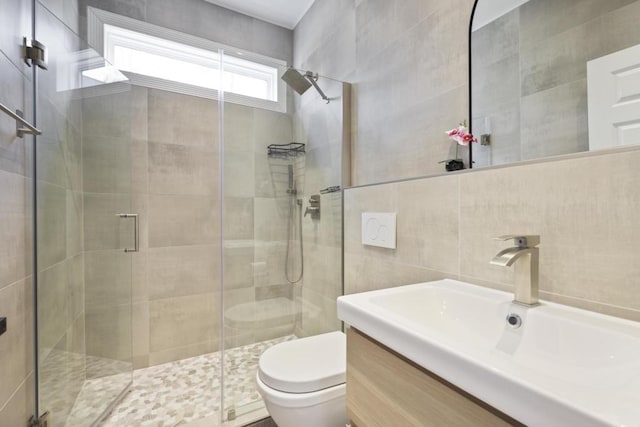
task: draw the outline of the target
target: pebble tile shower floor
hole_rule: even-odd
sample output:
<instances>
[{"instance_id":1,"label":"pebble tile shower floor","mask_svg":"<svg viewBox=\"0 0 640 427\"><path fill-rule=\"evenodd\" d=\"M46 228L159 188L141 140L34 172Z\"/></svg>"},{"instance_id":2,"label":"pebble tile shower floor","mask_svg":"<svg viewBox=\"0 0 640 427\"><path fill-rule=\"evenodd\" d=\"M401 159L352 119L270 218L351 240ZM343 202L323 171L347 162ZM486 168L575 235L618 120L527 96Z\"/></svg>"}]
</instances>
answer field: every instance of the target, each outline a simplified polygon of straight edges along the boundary
<instances>
[{"instance_id":1,"label":"pebble tile shower floor","mask_svg":"<svg viewBox=\"0 0 640 427\"><path fill-rule=\"evenodd\" d=\"M220 410L220 353L216 352L134 371L132 389L99 426L104 427L152 427L180 426L199 419L215 416ZM232 404L239 407L260 399L254 381L259 357L268 348L278 343L295 339L295 335L235 348L226 351L224 371L225 408L229 408ZM91 405L78 400L69 419L90 419ZM85 387L95 390L110 389L105 378L86 381ZM88 393L92 395L92 399L96 401L96 394Z\"/></svg>"}]
</instances>

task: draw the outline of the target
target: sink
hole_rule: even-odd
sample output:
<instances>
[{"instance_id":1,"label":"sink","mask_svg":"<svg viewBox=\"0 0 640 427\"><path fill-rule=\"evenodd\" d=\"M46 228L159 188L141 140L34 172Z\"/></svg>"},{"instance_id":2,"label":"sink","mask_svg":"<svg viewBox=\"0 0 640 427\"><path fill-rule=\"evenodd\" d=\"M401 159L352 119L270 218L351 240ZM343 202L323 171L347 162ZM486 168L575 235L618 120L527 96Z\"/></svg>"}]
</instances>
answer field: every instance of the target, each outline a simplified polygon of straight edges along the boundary
<instances>
[{"instance_id":1,"label":"sink","mask_svg":"<svg viewBox=\"0 0 640 427\"><path fill-rule=\"evenodd\" d=\"M640 323L543 301L539 307L529 308L512 303L513 294L481 287L458 281L447 279L436 281L338 297L338 318L423 367L523 423L532 426L640 426ZM510 313L519 316L522 322L520 327L512 328L505 319Z\"/></svg>"}]
</instances>

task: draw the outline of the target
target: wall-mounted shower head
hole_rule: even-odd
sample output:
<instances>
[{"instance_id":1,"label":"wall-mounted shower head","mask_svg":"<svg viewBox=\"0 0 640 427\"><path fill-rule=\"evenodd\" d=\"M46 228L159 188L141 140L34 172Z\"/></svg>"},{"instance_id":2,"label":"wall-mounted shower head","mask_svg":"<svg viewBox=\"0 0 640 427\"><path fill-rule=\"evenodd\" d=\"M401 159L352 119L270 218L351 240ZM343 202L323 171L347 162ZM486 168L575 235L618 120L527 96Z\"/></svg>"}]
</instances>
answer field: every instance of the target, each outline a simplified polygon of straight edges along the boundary
<instances>
[{"instance_id":1,"label":"wall-mounted shower head","mask_svg":"<svg viewBox=\"0 0 640 427\"><path fill-rule=\"evenodd\" d=\"M281 78L293 89L300 95L304 94L311 86L311 83L297 70L293 68L288 68Z\"/></svg>"},{"instance_id":2,"label":"wall-mounted shower head","mask_svg":"<svg viewBox=\"0 0 640 427\"><path fill-rule=\"evenodd\" d=\"M281 78L293 89L299 94L302 95L312 86L316 89L323 99L329 104L330 100L317 84L318 75L307 70L303 75L297 70L293 68L288 68Z\"/></svg>"}]
</instances>

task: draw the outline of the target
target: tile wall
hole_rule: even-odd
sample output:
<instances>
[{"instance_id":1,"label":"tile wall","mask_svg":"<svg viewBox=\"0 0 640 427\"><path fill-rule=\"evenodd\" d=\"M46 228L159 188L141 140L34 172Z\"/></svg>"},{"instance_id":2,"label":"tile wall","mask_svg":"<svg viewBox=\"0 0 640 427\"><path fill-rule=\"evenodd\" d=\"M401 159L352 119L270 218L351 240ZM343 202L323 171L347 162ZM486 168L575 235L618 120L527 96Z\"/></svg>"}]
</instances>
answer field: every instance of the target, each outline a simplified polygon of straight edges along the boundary
<instances>
[{"instance_id":1,"label":"tile wall","mask_svg":"<svg viewBox=\"0 0 640 427\"><path fill-rule=\"evenodd\" d=\"M639 44L640 36L631 17L637 16L640 11L640 2L629 0L606 2L568 2L562 3L546 0L534 0L527 3L474 32L472 56L474 70L473 93L474 129L483 129L485 116L490 119L492 142L490 147L478 146L473 155L477 166L494 165L589 150L587 95L587 61ZM559 15L570 19L558 19Z\"/></svg>"},{"instance_id":2,"label":"tile wall","mask_svg":"<svg viewBox=\"0 0 640 427\"><path fill-rule=\"evenodd\" d=\"M134 195L131 210L140 214L141 228L141 252L133 255L133 348L135 369L214 351L219 348L220 290L219 211L222 203L219 191L219 114L217 101L134 86L131 96L133 115L132 126L133 146L130 177ZM284 255L280 242L270 242L273 238L260 236L274 224L267 219L282 221L281 213L275 207L266 156L266 144L291 140L291 119L287 115L226 103L225 108L225 240L232 241L224 247L226 307L254 301L266 292L254 287L265 284L283 284L258 281L259 285L254 285L254 258L260 263L265 255L264 245L253 245L252 238L268 242L271 264L280 266ZM149 1L88 0L80 2L79 29L86 27L84 7L90 6L280 59L291 61L292 31L198 0L188 0L179 2ZM113 270L127 275L127 270L114 268L120 261L115 254L111 258L96 260L89 287L101 289L110 278L105 273ZM252 330L226 331L229 346L241 345L259 338ZM105 340L101 352L114 347L112 340ZM72 22L73 14L60 12ZM105 319L94 324L98 329ZM104 183L104 176L96 178Z\"/></svg>"},{"instance_id":3,"label":"tile wall","mask_svg":"<svg viewBox=\"0 0 640 427\"><path fill-rule=\"evenodd\" d=\"M283 274L286 215L282 200L285 190L280 170L272 171L266 155L267 144L291 140L292 124L290 115L227 103L225 107L225 177L224 200L219 195L219 112L218 101L134 86L131 93L133 146L130 163L111 169L112 174L129 167L133 194L132 211L140 215L140 252L133 254L132 272L123 267L120 252L96 259L95 268L87 270L87 289L106 289L116 274L133 275L133 348L135 368L150 366L219 350L220 341L220 207L224 203L224 257L225 309L267 298L276 291L292 299L291 285L286 284ZM227 345L233 347L292 332L292 322L287 323L285 331L267 328L255 323L245 327L226 328ZM101 354L117 347L113 341L103 337ZM98 329L107 319L95 323ZM103 177L98 182L109 181Z\"/></svg>"},{"instance_id":4,"label":"tile wall","mask_svg":"<svg viewBox=\"0 0 640 427\"><path fill-rule=\"evenodd\" d=\"M639 254L632 242L637 229L634 216L640 202L632 184L637 178L636 167L640 151L633 150L555 161L353 188L345 191L345 292L350 293L448 277L457 278L492 287L512 289L513 271L488 265L488 260L503 247L490 239L496 235L518 233L541 234L541 285L544 298L640 320L636 263ZM352 184L363 185L441 172L434 162L447 156L446 137L441 133L467 116L467 26L451 22L467 22L473 2L469 0L443 1L417 1L338 0L316 3L294 31L295 62L307 68L317 69L329 76L348 76L354 87ZM398 212L398 248L392 251L360 245L360 214L365 211ZM335 44L351 49L356 61L346 71L323 50ZM321 24L338 18L343 25L326 28ZM563 24L551 20L549 26Z\"/></svg>"},{"instance_id":5,"label":"tile wall","mask_svg":"<svg viewBox=\"0 0 640 427\"><path fill-rule=\"evenodd\" d=\"M540 298L640 321L640 298L637 261L640 251L635 243L638 232L636 212L640 205L640 196L635 188L639 175L634 165L640 158L640 149L625 152L464 173L347 190L345 194L345 286L347 294L443 278L453 278L512 292L514 284L513 269L491 266L488 261L509 243L492 240L496 236L516 233L540 235ZM398 212L398 249L392 250L363 246L360 242L360 214L366 211Z\"/></svg>"},{"instance_id":6,"label":"tile wall","mask_svg":"<svg viewBox=\"0 0 640 427\"><path fill-rule=\"evenodd\" d=\"M224 210L224 299L223 316L225 324L225 345L229 348L291 334L295 319L292 313L294 305L294 287L286 281L285 270L287 230L290 204L295 202L295 196L288 194L288 166L292 164L296 186L301 187L305 167L303 158L288 159L268 157L266 148L271 144L287 144L293 141L293 115L226 103L225 107ZM291 244L291 256L289 262L293 277L298 270L298 240L295 233ZM294 216L298 208L294 206Z\"/></svg>"}]
</instances>

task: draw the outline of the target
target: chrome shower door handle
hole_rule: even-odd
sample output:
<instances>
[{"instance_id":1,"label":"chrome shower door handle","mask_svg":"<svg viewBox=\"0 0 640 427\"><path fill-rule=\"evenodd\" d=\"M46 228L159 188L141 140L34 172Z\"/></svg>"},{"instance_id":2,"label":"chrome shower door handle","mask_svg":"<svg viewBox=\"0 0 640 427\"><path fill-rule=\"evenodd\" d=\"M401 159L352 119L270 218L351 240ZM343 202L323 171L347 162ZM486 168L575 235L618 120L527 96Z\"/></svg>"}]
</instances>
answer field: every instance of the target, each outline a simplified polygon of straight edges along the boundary
<instances>
[{"instance_id":1,"label":"chrome shower door handle","mask_svg":"<svg viewBox=\"0 0 640 427\"><path fill-rule=\"evenodd\" d=\"M134 220L134 249L126 248L124 250L125 253L135 252L139 252L139 227L138 214L129 214L123 213L118 215L119 217L124 219L133 218Z\"/></svg>"}]
</instances>

